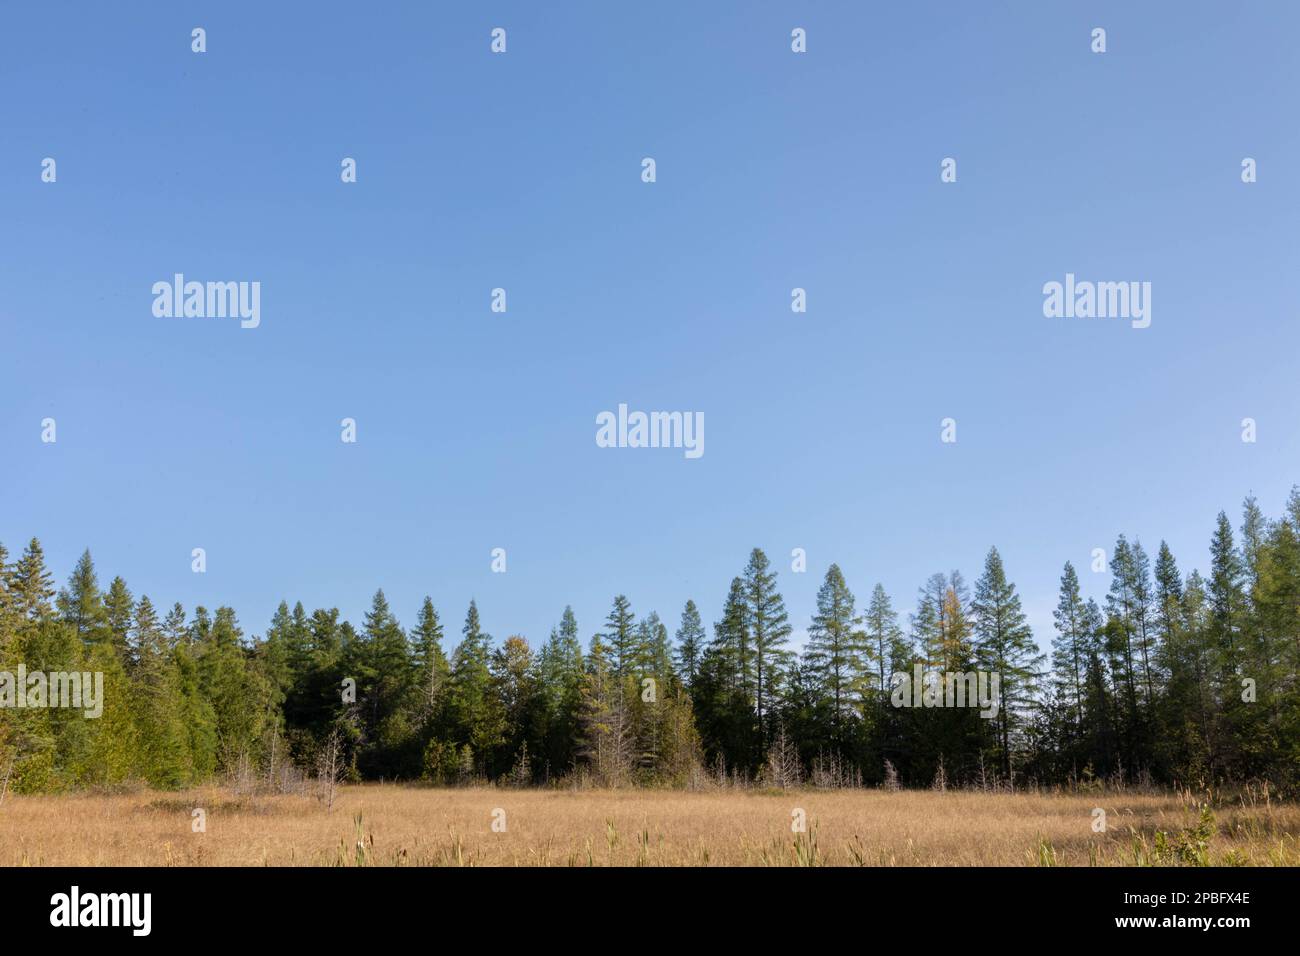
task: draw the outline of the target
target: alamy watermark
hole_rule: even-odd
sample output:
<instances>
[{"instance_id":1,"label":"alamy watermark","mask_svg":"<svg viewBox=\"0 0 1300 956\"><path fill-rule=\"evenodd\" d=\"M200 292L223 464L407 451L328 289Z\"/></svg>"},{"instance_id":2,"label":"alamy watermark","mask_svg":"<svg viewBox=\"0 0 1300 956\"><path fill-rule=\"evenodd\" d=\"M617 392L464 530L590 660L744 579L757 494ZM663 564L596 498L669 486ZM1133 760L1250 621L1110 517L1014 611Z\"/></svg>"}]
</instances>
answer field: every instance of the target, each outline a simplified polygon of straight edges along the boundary
<instances>
[{"instance_id":1,"label":"alamy watermark","mask_svg":"<svg viewBox=\"0 0 1300 956\"><path fill-rule=\"evenodd\" d=\"M626 403L620 403L617 412L603 411L596 416L596 444L602 448L683 448L687 459L698 459L704 454L704 423L703 412L629 411Z\"/></svg>"},{"instance_id":2,"label":"alamy watermark","mask_svg":"<svg viewBox=\"0 0 1300 956\"><path fill-rule=\"evenodd\" d=\"M96 893L90 892L83 893L77 885L73 885L68 893L56 893L50 897L51 910L49 921L51 926L60 928L91 927L129 927L136 938L150 935L152 899L151 892Z\"/></svg>"},{"instance_id":3,"label":"alamy watermark","mask_svg":"<svg viewBox=\"0 0 1300 956\"><path fill-rule=\"evenodd\" d=\"M1049 281L1042 286L1044 298L1043 315L1050 318L1118 318L1131 319L1132 328L1147 328L1151 323L1151 281L1110 281L1096 282L1076 279L1074 273L1066 273L1065 282Z\"/></svg>"},{"instance_id":4,"label":"alamy watermark","mask_svg":"<svg viewBox=\"0 0 1300 956\"><path fill-rule=\"evenodd\" d=\"M163 281L155 282L152 287L154 298L152 312L155 317L240 318L240 326L247 329L256 328L260 325L260 281L241 281L209 282L187 281L182 273L176 273L171 282Z\"/></svg>"},{"instance_id":5,"label":"alamy watermark","mask_svg":"<svg viewBox=\"0 0 1300 956\"><path fill-rule=\"evenodd\" d=\"M86 718L100 718L103 711L103 672L55 672L27 671L25 664L19 664L17 674L7 671L0 671L0 708L57 708L82 709Z\"/></svg>"},{"instance_id":6,"label":"alamy watermark","mask_svg":"<svg viewBox=\"0 0 1300 956\"><path fill-rule=\"evenodd\" d=\"M891 702L894 707L913 707L980 708L980 717L988 719L996 717L1000 707L1000 674L978 671L960 673L954 672L925 671L921 664L916 663L911 674L904 672L895 673L891 679Z\"/></svg>"}]
</instances>

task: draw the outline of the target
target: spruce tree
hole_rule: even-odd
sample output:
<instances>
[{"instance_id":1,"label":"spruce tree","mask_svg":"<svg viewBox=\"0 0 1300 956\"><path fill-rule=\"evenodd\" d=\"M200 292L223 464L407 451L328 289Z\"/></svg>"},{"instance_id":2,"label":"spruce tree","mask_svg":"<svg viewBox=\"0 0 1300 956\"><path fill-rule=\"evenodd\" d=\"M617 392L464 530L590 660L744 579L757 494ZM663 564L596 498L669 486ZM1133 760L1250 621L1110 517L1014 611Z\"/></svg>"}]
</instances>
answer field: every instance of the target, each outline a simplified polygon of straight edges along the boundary
<instances>
[{"instance_id":1,"label":"spruce tree","mask_svg":"<svg viewBox=\"0 0 1300 956\"><path fill-rule=\"evenodd\" d=\"M54 596L53 579L46 567L42 547L36 538L32 538L21 556L10 571L10 586L14 611L21 617L29 621L37 621L53 615L52 600Z\"/></svg>"},{"instance_id":2,"label":"spruce tree","mask_svg":"<svg viewBox=\"0 0 1300 956\"><path fill-rule=\"evenodd\" d=\"M673 650L669 633L656 612L652 611L638 626L639 640L643 656L642 667L662 685L666 686L673 675Z\"/></svg>"},{"instance_id":3,"label":"spruce tree","mask_svg":"<svg viewBox=\"0 0 1300 956\"><path fill-rule=\"evenodd\" d=\"M779 704L782 678L791 656L785 646L792 631L783 599L776 587L776 575L762 549L754 548L744 573L743 584L745 623L752 647L755 695L755 710L760 760L769 734L768 711Z\"/></svg>"},{"instance_id":4,"label":"spruce tree","mask_svg":"<svg viewBox=\"0 0 1300 956\"><path fill-rule=\"evenodd\" d=\"M438 615L430 597L426 596L420 610L416 625L411 633L416 671L416 684L418 688L422 716L426 723L434 718L439 708L450 674L450 666L442 647L443 631Z\"/></svg>"},{"instance_id":5,"label":"spruce tree","mask_svg":"<svg viewBox=\"0 0 1300 956\"><path fill-rule=\"evenodd\" d=\"M138 654L134 677L138 737L141 749L138 769L154 787L173 788L190 783L192 767L187 730L184 726L181 675L149 598L142 595L135 609L132 644Z\"/></svg>"},{"instance_id":6,"label":"spruce tree","mask_svg":"<svg viewBox=\"0 0 1300 956\"><path fill-rule=\"evenodd\" d=\"M635 627L635 619L628 599L621 594L615 597L612 608L606 620L607 631L604 636L611 650L613 675L620 680L638 668L643 663L644 651L641 642L641 636Z\"/></svg>"},{"instance_id":7,"label":"spruce tree","mask_svg":"<svg viewBox=\"0 0 1300 956\"><path fill-rule=\"evenodd\" d=\"M1122 681L1128 706L1128 729L1130 734L1136 729L1138 722L1137 671L1133 649L1134 622L1134 581L1133 554L1125 536L1121 534L1117 540L1110 564L1112 579L1107 599L1109 649L1112 655L1116 680Z\"/></svg>"},{"instance_id":8,"label":"spruce tree","mask_svg":"<svg viewBox=\"0 0 1300 956\"><path fill-rule=\"evenodd\" d=\"M676 660L679 678L688 689L693 688L699 669L707 638L699 612L693 600L688 599L682 613L680 623L676 633Z\"/></svg>"},{"instance_id":9,"label":"spruce tree","mask_svg":"<svg viewBox=\"0 0 1300 956\"><path fill-rule=\"evenodd\" d=\"M106 610L98 586L97 578L90 552L86 550L79 560L65 588L58 594L57 605L61 619L69 626L86 647L110 640Z\"/></svg>"},{"instance_id":10,"label":"spruce tree","mask_svg":"<svg viewBox=\"0 0 1300 956\"><path fill-rule=\"evenodd\" d=\"M1158 672L1159 647L1157 638L1158 632L1153 605L1154 598L1150 576L1150 561L1140 542L1135 540L1130 553L1130 559L1127 568L1131 576L1129 587L1132 598L1132 613L1134 641L1139 654L1145 704L1148 710L1153 706L1160 679Z\"/></svg>"},{"instance_id":11,"label":"spruce tree","mask_svg":"<svg viewBox=\"0 0 1300 956\"><path fill-rule=\"evenodd\" d=\"M448 702L450 722L458 745L470 747L478 770L485 773L491 752L503 741L504 721L498 701L494 698L490 661L490 638L481 629L476 603L471 600L462 632L463 639L452 654Z\"/></svg>"},{"instance_id":12,"label":"spruce tree","mask_svg":"<svg viewBox=\"0 0 1300 956\"><path fill-rule=\"evenodd\" d=\"M558 628L553 628L549 639L539 655L540 692L543 700L540 737L536 751L543 756L546 773L558 773L571 768L584 680L584 663L577 622L571 607L566 606Z\"/></svg>"},{"instance_id":13,"label":"spruce tree","mask_svg":"<svg viewBox=\"0 0 1300 956\"><path fill-rule=\"evenodd\" d=\"M137 649L131 646L131 633L135 611L133 598L124 580L120 576L114 577L107 592L103 595L105 618L112 646L119 659L129 670L136 663Z\"/></svg>"},{"instance_id":14,"label":"spruce tree","mask_svg":"<svg viewBox=\"0 0 1300 956\"><path fill-rule=\"evenodd\" d=\"M162 626L163 633L166 637L169 647L174 648L181 644L185 643L188 635L188 630L184 608L180 603L176 601L164 619Z\"/></svg>"},{"instance_id":15,"label":"spruce tree","mask_svg":"<svg viewBox=\"0 0 1300 956\"><path fill-rule=\"evenodd\" d=\"M1077 732L1082 720L1084 691L1088 658L1093 635L1089 632L1087 608L1082 598L1079 580L1072 564L1066 561L1060 582L1058 602L1053 614L1057 635L1053 640L1052 666L1057 698L1068 705L1070 717L1069 724L1072 736Z\"/></svg>"},{"instance_id":16,"label":"spruce tree","mask_svg":"<svg viewBox=\"0 0 1300 956\"><path fill-rule=\"evenodd\" d=\"M635 741L624 695L614 691L617 680L613 673L608 649L598 633L592 640L585 662L585 673L578 720L577 757L599 785L616 786L626 783L633 768Z\"/></svg>"},{"instance_id":17,"label":"spruce tree","mask_svg":"<svg viewBox=\"0 0 1300 956\"><path fill-rule=\"evenodd\" d=\"M877 583L873 589L870 603L864 617L865 634L870 647L870 658L875 663L877 674L876 693L881 706L887 706L894 674L904 672L910 664L910 650L889 597L882 584Z\"/></svg>"},{"instance_id":18,"label":"spruce tree","mask_svg":"<svg viewBox=\"0 0 1300 956\"><path fill-rule=\"evenodd\" d=\"M809 630L809 638L801 664L805 665L820 694L824 695L830 708L831 737L836 747L842 747L846 734L844 727L858 712L864 688L864 676L867 671L865 637L861 629L862 619L855 611L855 600L837 564L830 564L817 595L817 608Z\"/></svg>"},{"instance_id":19,"label":"spruce tree","mask_svg":"<svg viewBox=\"0 0 1300 956\"><path fill-rule=\"evenodd\" d=\"M1226 774L1240 772L1241 746L1241 731L1248 720L1247 705L1241 698L1241 684L1247 603L1243 585L1245 576L1240 556L1235 547L1231 525L1225 513L1220 511L1210 548L1210 575L1207 583L1208 611L1207 623L1215 685L1219 707L1218 712L1223 732L1217 735L1218 750L1212 757L1215 772Z\"/></svg>"},{"instance_id":20,"label":"spruce tree","mask_svg":"<svg viewBox=\"0 0 1300 956\"><path fill-rule=\"evenodd\" d=\"M541 702L537 695L533 655L526 640L519 635L512 635L491 655L492 691L494 700L499 702L502 724L499 750L488 771L495 776L511 770L517 774L516 785L531 783L532 768L527 756L527 743ZM526 772L529 779L521 779Z\"/></svg>"},{"instance_id":21,"label":"spruce tree","mask_svg":"<svg viewBox=\"0 0 1300 956\"><path fill-rule=\"evenodd\" d=\"M753 709L753 659L747 624L744 583L741 578L737 577L732 580L723 609L722 619L714 624L714 638L710 646L723 683L727 689L736 691L747 703L747 707Z\"/></svg>"},{"instance_id":22,"label":"spruce tree","mask_svg":"<svg viewBox=\"0 0 1300 956\"><path fill-rule=\"evenodd\" d=\"M996 548L991 548L987 555L983 573L977 582L972 610L977 645L976 654L982 669L1000 675L999 704L994 720L998 733L1002 772L1009 777L1012 769L1013 736L1026 726L1033 706L1044 655L1039 652L1014 585L1007 579L1001 558Z\"/></svg>"}]
</instances>

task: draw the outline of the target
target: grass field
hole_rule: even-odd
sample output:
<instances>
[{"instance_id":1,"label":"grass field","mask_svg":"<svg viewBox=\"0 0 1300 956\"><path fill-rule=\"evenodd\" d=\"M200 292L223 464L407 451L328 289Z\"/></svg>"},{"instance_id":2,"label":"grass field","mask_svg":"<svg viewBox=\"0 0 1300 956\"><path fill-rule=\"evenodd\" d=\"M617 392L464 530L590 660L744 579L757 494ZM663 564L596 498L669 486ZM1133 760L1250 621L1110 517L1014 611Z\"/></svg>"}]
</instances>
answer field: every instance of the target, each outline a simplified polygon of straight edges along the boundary
<instances>
[{"instance_id":1,"label":"grass field","mask_svg":"<svg viewBox=\"0 0 1300 956\"><path fill-rule=\"evenodd\" d=\"M1188 795L1120 794L1063 795L857 791L721 791L715 792L438 789L393 785L341 787L331 812L316 796L242 795L220 788L181 793L142 792L117 795L9 796L0 807L0 865L545 865L885 865L1300 865L1300 807L1266 800L1224 801L1209 810ZM1105 810L1106 832L1093 832L1095 807ZM194 832L196 807L203 809L204 832ZM801 810L807 829L794 831Z\"/></svg>"}]
</instances>

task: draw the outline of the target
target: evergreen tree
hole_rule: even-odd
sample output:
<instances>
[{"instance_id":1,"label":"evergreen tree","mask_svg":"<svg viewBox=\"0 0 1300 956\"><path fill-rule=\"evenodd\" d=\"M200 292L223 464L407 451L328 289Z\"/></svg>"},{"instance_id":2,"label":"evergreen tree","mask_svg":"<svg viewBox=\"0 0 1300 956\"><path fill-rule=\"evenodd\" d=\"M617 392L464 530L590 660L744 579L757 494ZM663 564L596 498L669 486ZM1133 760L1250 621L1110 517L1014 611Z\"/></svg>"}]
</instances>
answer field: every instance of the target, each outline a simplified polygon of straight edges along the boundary
<instances>
[{"instance_id":1,"label":"evergreen tree","mask_svg":"<svg viewBox=\"0 0 1300 956\"><path fill-rule=\"evenodd\" d=\"M416 626L411 635L414 646L414 657L416 669L416 685L419 690L420 709L422 718L425 723L435 719L441 705L443 694L450 676L450 665L442 648L443 630L431 598L426 596L422 605Z\"/></svg>"},{"instance_id":2,"label":"evergreen tree","mask_svg":"<svg viewBox=\"0 0 1300 956\"><path fill-rule=\"evenodd\" d=\"M679 677L688 689L693 689L700 665L700 660L705 648L707 636L702 624L700 615L694 601L688 599L682 613L679 627L676 633L677 650L676 659Z\"/></svg>"},{"instance_id":3,"label":"evergreen tree","mask_svg":"<svg viewBox=\"0 0 1300 956\"><path fill-rule=\"evenodd\" d=\"M747 702L746 706L752 708L754 676L753 658L746 617L745 593L743 580L738 577L732 580L729 592L724 604L722 619L714 624L714 637L711 648L719 674L728 690L734 690Z\"/></svg>"},{"instance_id":4,"label":"evergreen tree","mask_svg":"<svg viewBox=\"0 0 1300 956\"><path fill-rule=\"evenodd\" d=\"M987 784L986 757L996 756L995 775L1011 780L1023 770L1045 783L1145 775L1164 783L1199 787L1264 778L1289 791L1300 776L1300 489L1293 490L1280 520L1268 521L1252 496L1245 501L1239 541L1221 512L1211 541L1209 575L1183 574L1163 541L1152 569L1140 543L1119 536L1104 613L1066 564L1055 610L1051 693L1037 686L1041 659L997 549L990 550L971 602L959 573L933 575L921 589L908 642L883 587L877 585L862 617L837 565L827 569L802 657L785 647L791 630L772 568L758 548L731 587L709 640L694 602L686 602L675 644L655 612L636 623L622 594L585 656L570 607L535 657L522 637L512 635L495 652L471 601L461 641L448 662L437 612L426 597L409 638L379 591L359 633L334 610L281 602L263 639L245 639L231 608L196 608L190 621L177 603L162 622L150 598L135 599L120 576L101 594L91 556L83 553L56 602L37 539L15 560L0 546L0 669L101 674L103 714L95 720L67 707L0 707L0 770L14 792L28 793L145 781L155 787L188 787L217 777L276 779L285 760L310 768L328 741L343 746L337 758L349 780L425 775L430 780L485 778L522 785L577 771L600 783L696 786L704 763L715 778L762 779L775 753L785 783L809 770L818 787L858 779ZM926 693L946 693L951 678L980 667L1000 677L995 721L981 721L976 707L890 707L890 678L915 664L941 677ZM356 699L339 695L354 680Z\"/></svg>"},{"instance_id":5,"label":"evergreen tree","mask_svg":"<svg viewBox=\"0 0 1300 956\"><path fill-rule=\"evenodd\" d=\"M553 628L550 637L539 656L539 677L542 702L537 743L533 751L542 755L546 774L568 770L572 764L585 676L583 657L576 619L571 608L566 606L558 628Z\"/></svg>"},{"instance_id":6,"label":"evergreen tree","mask_svg":"<svg viewBox=\"0 0 1300 956\"><path fill-rule=\"evenodd\" d=\"M285 699L298 680L290 661L290 644L292 640L293 621L287 602L282 600L278 606L266 635L263 651L263 665L265 673L275 689L281 701Z\"/></svg>"},{"instance_id":7,"label":"evergreen tree","mask_svg":"<svg viewBox=\"0 0 1300 956\"><path fill-rule=\"evenodd\" d=\"M1010 777L1012 768L1013 746L1029 722L1029 711L1034 705L1041 665L1044 657L1038 650L1014 585L1007 580L1001 558L996 548L991 548L987 556L983 573L977 582L972 610L977 643L976 656L983 670L1000 675L999 688L1000 701L994 720L996 726L1003 774Z\"/></svg>"},{"instance_id":8,"label":"evergreen tree","mask_svg":"<svg viewBox=\"0 0 1300 956\"><path fill-rule=\"evenodd\" d=\"M152 786L173 789L191 782L193 771L187 730L183 723L182 677L149 598L143 595L136 606L132 642L138 656L134 678L137 706L137 730L140 747L139 770Z\"/></svg>"},{"instance_id":9,"label":"evergreen tree","mask_svg":"<svg viewBox=\"0 0 1300 956\"><path fill-rule=\"evenodd\" d=\"M617 787L629 781L634 763L635 740L624 696L615 692L616 679L609 660L609 653L599 634L593 638L585 663L585 670L578 724L577 756L598 784Z\"/></svg>"},{"instance_id":10,"label":"evergreen tree","mask_svg":"<svg viewBox=\"0 0 1300 956\"><path fill-rule=\"evenodd\" d=\"M1127 569L1131 575L1129 590L1132 597L1132 614L1135 643L1141 663L1141 676L1146 709L1151 710L1160 679L1157 666L1159 651L1156 639L1158 632L1153 613L1154 598L1150 576L1150 564L1149 559L1140 542L1135 540L1130 553L1131 557Z\"/></svg>"},{"instance_id":11,"label":"evergreen tree","mask_svg":"<svg viewBox=\"0 0 1300 956\"><path fill-rule=\"evenodd\" d=\"M613 605L606 622L607 630L604 637L611 649L613 675L621 681L625 676L640 667L643 662L644 649L641 643L641 636L635 626L635 619L629 602L625 595L620 594L615 597Z\"/></svg>"},{"instance_id":12,"label":"evergreen tree","mask_svg":"<svg viewBox=\"0 0 1300 956\"><path fill-rule=\"evenodd\" d=\"M1240 695L1247 605L1243 586L1245 577L1240 556L1234 545L1232 528L1225 513L1220 511L1210 549L1210 576L1207 583L1208 615L1206 622L1222 733L1216 734L1218 751L1212 755L1212 766L1215 774L1229 774L1241 771L1240 731L1249 718Z\"/></svg>"},{"instance_id":13,"label":"evergreen tree","mask_svg":"<svg viewBox=\"0 0 1300 956\"><path fill-rule=\"evenodd\" d=\"M216 759L219 769L234 773L242 766L254 766L259 756L266 710L263 705L264 696L269 693L269 685L249 670L242 641L242 632L232 608L219 607L209 625L204 608L196 608L195 631L203 636L197 646L197 668L200 691L212 709L217 747Z\"/></svg>"},{"instance_id":14,"label":"evergreen tree","mask_svg":"<svg viewBox=\"0 0 1300 956\"><path fill-rule=\"evenodd\" d=\"M1052 666L1057 698L1069 708L1070 717L1068 723L1072 738L1082 723L1084 689L1086 681L1086 669L1094 635L1088 630L1088 617L1087 608L1082 598L1079 580L1072 564L1067 561L1061 578L1058 603L1053 613L1057 635L1053 642Z\"/></svg>"},{"instance_id":15,"label":"evergreen tree","mask_svg":"<svg viewBox=\"0 0 1300 956\"><path fill-rule=\"evenodd\" d=\"M527 741L533 727L540 702L536 693L533 655L525 639L517 635L507 638L499 649L493 653L491 667L494 698L500 702L502 725L499 752L489 770L493 777L514 769L517 776L515 784L532 783L532 769L527 757Z\"/></svg>"},{"instance_id":16,"label":"evergreen tree","mask_svg":"<svg viewBox=\"0 0 1300 956\"><path fill-rule=\"evenodd\" d=\"M106 611L98 586L97 578L90 552L86 550L78 561L65 589L60 592L57 601L60 617L86 646L108 641L110 637Z\"/></svg>"},{"instance_id":17,"label":"evergreen tree","mask_svg":"<svg viewBox=\"0 0 1300 956\"><path fill-rule=\"evenodd\" d=\"M831 563L817 596L817 610L809 630L809 638L802 662L820 692L827 698L830 717L830 737L835 747L842 748L846 737L845 725L858 715L865 685L867 646L861 629L862 619L856 614L854 597L847 585L839 566Z\"/></svg>"},{"instance_id":18,"label":"evergreen tree","mask_svg":"<svg viewBox=\"0 0 1300 956\"><path fill-rule=\"evenodd\" d=\"M1112 579L1107 599L1109 649L1112 656L1112 668L1116 675L1116 680L1122 681L1128 706L1128 730L1131 735L1138 723L1137 674L1133 653L1134 615L1134 581L1136 576L1133 564L1133 554L1125 536L1121 534L1117 540L1110 564Z\"/></svg>"},{"instance_id":19,"label":"evergreen tree","mask_svg":"<svg viewBox=\"0 0 1300 956\"><path fill-rule=\"evenodd\" d=\"M15 613L27 621L38 621L53 615L52 600L54 596L53 579L46 569L42 547L36 538L32 538L23 553L10 572L9 577L12 606Z\"/></svg>"},{"instance_id":20,"label":"evergreen tree","mask_svg":"<svg viewBox=\"0 0 1300 956\"><path fill-rule=\"evenodd\" d=\"M638 641L643 650L642 667L661 684L666 686L674 675L673 664L673 651L668 631L656 612L652 611L638 626Z\"/></svg>"},{"instance_id":21,"label":"evergreen tree","mask_svg":"<svg viewBox=\"0 0 1300 956\"><path fill-rule=\"evenodd\" d=\"M419 761L418 745L413 710L416 675L406 634L392 612L382 589L373 596L370 610L366 614L360 640L352 644L345 656L346 665L355 673L362 736L368 746L361 752L359 766L363 773L375 776L395 776L407 772L415 774Z\"/></svg>"},{"instance_id":22,"label":"evergreen tree","mask_svg":"<svg viewBox=\"0 0 1300 956\"><path fill-rule=\"evenodd\" d=\"M188 634L185 611L180 603L176 602L168 613L163 622L162 627L163 632L166 637L169 647L174 648L186 641Z\"/></svg>"},{"instance_id":23,"label":"evergreen tree","mask_svg":"<svg viewBox=\"0 0 1300 956\"><path fill-rule=\"evenodd\" d=\"M876 666L878 699L882 706L887 705L893 674L904 672L909 666L911 653L901 628L898 624L898 616L887 593L881 584L877 583L873 590L870 604L864 617L865 634L871 648L870 655Z\"/></svg>"},{"instance_id":24,"label":"evergreen tree","mask_svg":"<svg viewBox=\"0 0 1300 956\"><path fill-rule=\"evenodd\" d=\"M476 603L471 600L463 629L463 638L453 653L448 697L449 719L455 742L462 747L469 746L477 771L486 773L492 751L504 741L504 718L498 701L494 696L491 670L490 638L481 630Z\"/></svg>"},{"instance_id":25,"label":"evergreen tree","mask_svg":"<svg viewBox=\"0 0 1300 956\"><path fill-rule=\"evenodd\" d=\"M969 622L966 615L967 595L965 583L960 572L954 571L946 576L940 573L932 575L920 591L917 610L912 619L915 645L925 668L946 673L950 672L959 673L969 670L973 659L973 647Z\"/></svg>"},{"instance_id":26,"label":"evergreen tree","mask_svg":"<svg viewBox=\"0 0 1300 956\"><path fill-rule=\"evenodd\" d=\"M129 669L135 665L137 657L137 649L131 646L131 633L135 611L133 598L123 579L119 576L113 579L108 590L103 597L105 618L112 646L120 661Z\"/></svg>"},{"instance_id":27,"label":"evergreen tree","mask_svg":"<svg viewBox=\"0 0 1300 956\"><path fill-rule=\"evenodd\" d=\"M743 577L745 622L750 639L753 656L756 724L760 755L766 750L768 709L779 706L782 678L791 656L785 646L792 631L783 599L776 587L776 574L762 550L754 547Z\"/></svg>"}]
</instances>

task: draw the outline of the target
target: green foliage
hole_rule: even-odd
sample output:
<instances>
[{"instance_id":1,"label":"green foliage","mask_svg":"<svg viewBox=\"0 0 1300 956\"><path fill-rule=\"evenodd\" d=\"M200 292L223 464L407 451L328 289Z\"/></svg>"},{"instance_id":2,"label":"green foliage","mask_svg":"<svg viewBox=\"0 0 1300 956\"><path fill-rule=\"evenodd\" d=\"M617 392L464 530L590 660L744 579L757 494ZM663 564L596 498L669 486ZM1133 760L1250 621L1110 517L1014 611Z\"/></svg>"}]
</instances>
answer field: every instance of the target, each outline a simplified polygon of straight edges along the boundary
<instances>
[{"instance_id":1,"label":"green foliage","mask_svg":"<svg viewBox=\"0 0 1300 956\"><path fill-rule=\"evenodd\" d=\"M102 592L91 555L84 552L56 598L39 541L32 539L16 559L0 545L0 670L100 675L103 711L95 718L68 707L0 707L0 773L16 793L143 784L170 789L252 771L269 777L286 759L311 772L328 752L339 778L420 778L449 785L494 779L514 785L547 784L572 774L598 783L696 786L703 776L758 778L778 741L789 777L824 785L886 780L907 785L990 786L1031 777L1090 789L1118 779L1198 786L1261 778L1293 791L1300 778L1300 499L1297 489L1276 521L1247 498L1238 535L1221 512L1211 535L1208 574L1181 571L1165 541L1151 563L1139 541L1118 537L1103 608L1085 594L1073 565L1064 565L1055 609L1050 676L997 549L989 551L972 597L957 571L927 579L905 635L888 594L878 583L862 613L838 564L826 569L802 655L787 647L793 629L766 554L756 548L724 596L710 637L694 601L687 601L674 637L654 611L637 620L627 597L620 594L586 654L571 607L536 651L519 634L494 643L471 601L458 645L447 655L441 616L426 597L408 634L379 590L359 631L332 609L279 604L263 637L245 635L232 609L172 606L165 616L116 576ZM891 706L893 677L923 671L996 673L1000 677L996 713L984 720L976 708ZM1215 830L1207 810L1198 825L1134 842L1138 862L1204 865ZM816 854L813 838L794 853Z\"/></svg>"}]
</instances>

